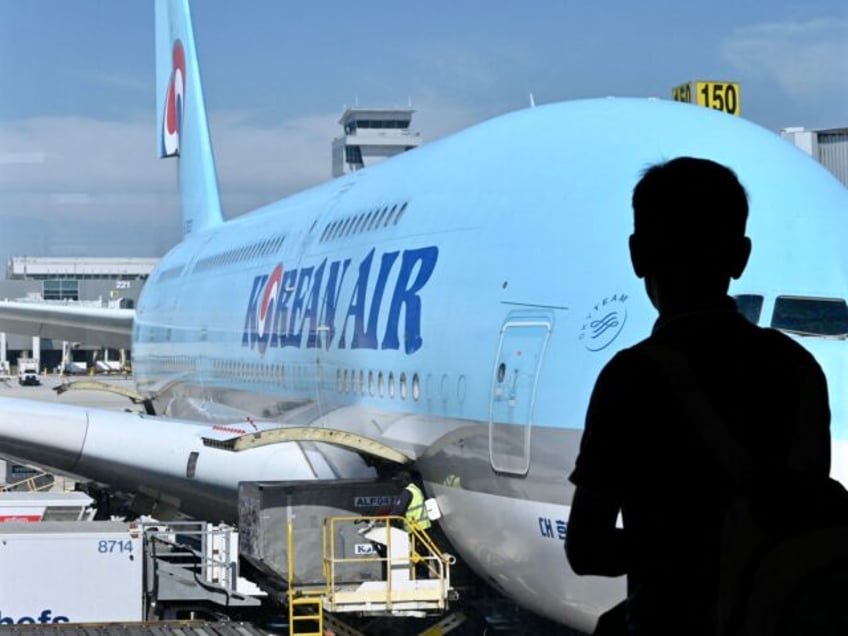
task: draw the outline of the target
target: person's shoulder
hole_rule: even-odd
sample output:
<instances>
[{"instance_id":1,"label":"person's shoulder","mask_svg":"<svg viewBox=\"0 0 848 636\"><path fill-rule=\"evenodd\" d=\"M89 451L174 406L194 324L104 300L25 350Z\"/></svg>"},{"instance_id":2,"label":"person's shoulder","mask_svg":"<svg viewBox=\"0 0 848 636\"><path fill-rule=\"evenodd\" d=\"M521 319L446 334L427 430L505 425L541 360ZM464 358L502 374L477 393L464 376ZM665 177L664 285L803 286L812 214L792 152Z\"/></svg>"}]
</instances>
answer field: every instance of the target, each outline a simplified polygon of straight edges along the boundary
<instances>
[{"instance_id":1,"label":"person's shoulder","mask_svg":"<svg viewBox=\"0 0 848 636\"><path fill-rule=\"evenodd\" d=\"M632 346L622 349L615 353L609 361L605 364L598 377L598 383L604 385L625 383L630 384L640 377L644 368L645 355L644 350L649 339L646 339Z\"/></svg>"},{"instance_id":2,"label":"person's shoulder","mask_svg":"<svg viewBox=\"0 0 848 636\"><path fill-rule=\"evenodd\" d=\"M751 325L765 349L771 352L772 356L779 356L783 358L788 362L798 364L808 364L819 366L813 355L797 341L786 334L776 329L759 327L755 325Z\"/></svg>"},{"instance_id":3,"label":"person's shoulder","mask_svg":"<svg viewBox=\"0 0 848 636\"><path fill-rule=\"evenodd\" d=\"M645 354L646 349L650 347L652 342L652 338L648 337L628 347L622 349L615 353L606 366L611 365L617 367L623 366L625 367L640 363L640 361Z\"/></svg>"}]
</instances>

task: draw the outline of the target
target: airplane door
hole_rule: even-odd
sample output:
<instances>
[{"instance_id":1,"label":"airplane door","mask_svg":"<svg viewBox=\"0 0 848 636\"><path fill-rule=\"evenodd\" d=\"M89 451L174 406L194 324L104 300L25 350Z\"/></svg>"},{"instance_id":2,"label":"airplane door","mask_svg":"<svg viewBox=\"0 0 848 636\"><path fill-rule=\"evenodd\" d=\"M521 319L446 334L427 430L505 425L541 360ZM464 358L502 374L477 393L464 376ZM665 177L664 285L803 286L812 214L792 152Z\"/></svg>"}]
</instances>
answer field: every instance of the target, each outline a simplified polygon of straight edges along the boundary
<instances>
[{"instance_id":1,"label":"airplane door","mask_svg":"<svg viewBox=\"0 0 848 636\"><path fill-rule=\"evenodd\" d=\"M495 471L525 476L530 466L530 445L533 414L538 377L553 324L552 317L543 315L524 316L511 314L501 327L495 365L493 372L489 408L489 446L490 464Z\"/></svg>"}]
</instances>

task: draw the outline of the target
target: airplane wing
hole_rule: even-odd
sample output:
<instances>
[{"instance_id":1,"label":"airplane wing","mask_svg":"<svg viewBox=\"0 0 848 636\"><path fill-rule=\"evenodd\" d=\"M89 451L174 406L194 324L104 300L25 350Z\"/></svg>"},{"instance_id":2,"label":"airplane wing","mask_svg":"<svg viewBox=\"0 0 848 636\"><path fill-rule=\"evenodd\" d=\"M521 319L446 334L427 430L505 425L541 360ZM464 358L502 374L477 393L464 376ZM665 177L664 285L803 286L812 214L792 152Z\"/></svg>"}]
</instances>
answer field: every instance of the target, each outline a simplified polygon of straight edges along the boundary
<instances>
[{"instance_id":1,"label":"airplane wing","mask_svg":"<svg viewBox=\"0 0 848 636\"><path fill-rule=\"evenodd\" d=\"M75 306L37 302L23 302L5 301L0 303L0 331L22 335L37 336L116 348L130 348L134 316L134 310L128 309Z\"/></svg>"}]
</instances>

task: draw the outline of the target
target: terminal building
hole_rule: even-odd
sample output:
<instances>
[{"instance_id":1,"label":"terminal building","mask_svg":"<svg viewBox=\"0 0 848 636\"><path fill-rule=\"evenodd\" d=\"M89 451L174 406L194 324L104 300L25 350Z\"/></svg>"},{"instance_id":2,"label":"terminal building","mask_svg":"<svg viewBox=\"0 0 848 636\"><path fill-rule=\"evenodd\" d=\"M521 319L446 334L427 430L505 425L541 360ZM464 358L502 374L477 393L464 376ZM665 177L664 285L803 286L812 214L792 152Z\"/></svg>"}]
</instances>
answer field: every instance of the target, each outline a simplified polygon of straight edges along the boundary
<instances>
[{"instance_id":1,"label":"terminal building","mask_svg":"<svg viewBox=\"0 0 848 636\"><path fill-rule=\"evenodd\" d=\"M844 185L848 188L848 128L818 129L809 130L802 127L781 128L780 135L800 149L817 160L832 173Z\"/></svg>"},{"instance_id":2,"label":"terminal building","mask_svg":"<svg viewBox=\"0 0 848 636\"><path fill-rule=\"evenodd\" d=\"M159 260L154 258L93 258L37 257L11 257L7 264L5 280L0 280L0 299L12 301L75 303L92 306L134 308L144 283ZM63 363L63 351L74 360L89 366L100 360L119 359L119 352L104 350L93 343L66 343L49 339L0 333L0 364L6 371L15 366L18 358L36 358L41 370L53 372Z\"/></svg>"}]
</instances>

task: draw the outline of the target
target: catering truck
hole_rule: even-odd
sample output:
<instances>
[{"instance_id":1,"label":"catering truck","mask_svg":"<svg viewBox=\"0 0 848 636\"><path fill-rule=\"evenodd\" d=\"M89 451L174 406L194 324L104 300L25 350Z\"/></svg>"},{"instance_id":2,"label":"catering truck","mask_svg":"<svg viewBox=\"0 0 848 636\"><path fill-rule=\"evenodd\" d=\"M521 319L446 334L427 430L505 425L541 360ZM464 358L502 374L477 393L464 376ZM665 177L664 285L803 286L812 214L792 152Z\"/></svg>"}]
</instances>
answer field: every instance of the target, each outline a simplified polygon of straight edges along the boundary
<instances>
[{"instance_id":1,"label":"catering truck","mask_svg":"<svg viewBox=\"0 0 848 636\"><path fill-rule=\"evenodd\" d=\"M39 373L39 361L35 358L18 358L17 364L18 376L18 381L21 386L37 386L41 384Z\"/></svg>"},{"instance_id":2,"label":"catering truck","mask_svg":"<svg viewBox=\"0 0 848 636\"><path fill-rule=\"evenodd\" d=\"M43 623L130 622L142 620L144 611L142 584L143 553L141 532L127 523L110 521L76 522L55 522L38 523L13 522L0 524L0 606L0 629L5 625Z\"/></svg>"}]
</instances>

